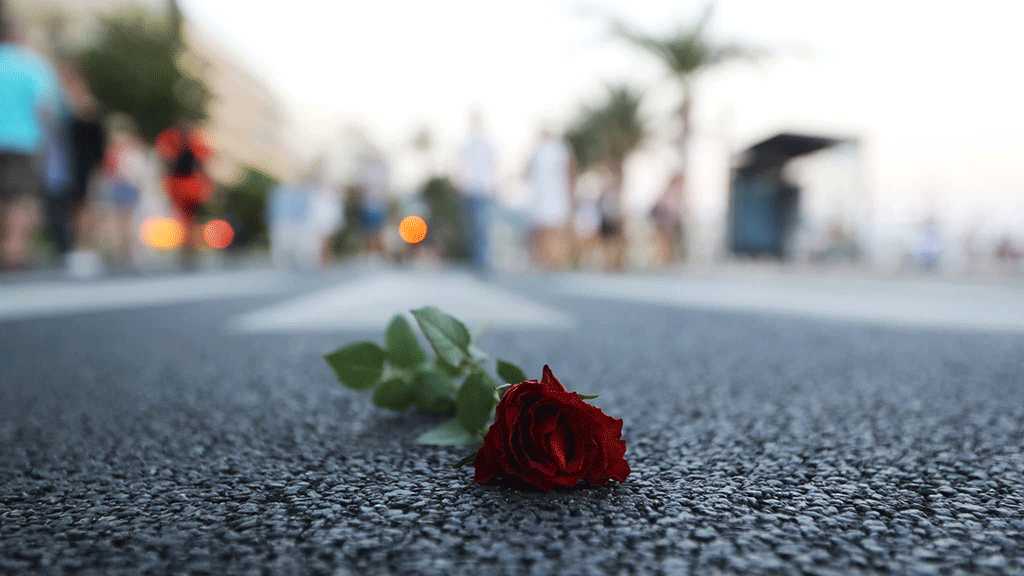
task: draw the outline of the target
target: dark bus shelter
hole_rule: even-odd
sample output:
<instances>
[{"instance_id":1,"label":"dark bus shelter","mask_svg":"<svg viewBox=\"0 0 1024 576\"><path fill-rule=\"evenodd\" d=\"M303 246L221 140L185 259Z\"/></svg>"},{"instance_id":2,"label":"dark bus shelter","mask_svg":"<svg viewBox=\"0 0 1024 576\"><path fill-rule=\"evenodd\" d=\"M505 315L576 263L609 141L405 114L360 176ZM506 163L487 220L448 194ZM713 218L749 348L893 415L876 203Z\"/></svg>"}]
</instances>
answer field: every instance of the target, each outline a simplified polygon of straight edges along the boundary
<instances>
[{"instance_id":1,"label":"dark bus shelter","mask_svg":"<svg viewBox=\"0 0 1024 576\"><path fill-rule=\"evenodd\" d=\"M846 141L841 139L790 133L780 133L751 146L739 154L731 176L728 218L728 239L730 252L735 255L785 258L788 241L798 220L801 190L799 186L785 178L784 168L793 159L831 147Z\"/></svg>"}]
</instances>

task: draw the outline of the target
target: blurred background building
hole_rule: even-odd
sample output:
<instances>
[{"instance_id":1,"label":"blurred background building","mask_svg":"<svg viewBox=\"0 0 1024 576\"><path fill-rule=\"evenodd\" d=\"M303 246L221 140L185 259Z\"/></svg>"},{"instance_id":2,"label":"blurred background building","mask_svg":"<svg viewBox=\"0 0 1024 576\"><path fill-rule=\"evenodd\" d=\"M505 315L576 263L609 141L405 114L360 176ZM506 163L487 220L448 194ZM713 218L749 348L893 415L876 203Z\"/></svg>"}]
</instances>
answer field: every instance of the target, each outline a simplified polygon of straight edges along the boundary
<instances>
[{"instance_id":1,"label":"blurred background building","mask_svg":"<svg viewBox=\"0 0 1024 576\"><path fill-rule=\"evenodd\" d=\"M294 156L287 113L279 99L267 84L252 73L218 43L209 32L189 21L184 28L184 36L187 47L188 68L204 81L212 96L208 109L208 118L203 124L213 147L219 152L211 166L215 178L225 182L236 182L241 179L245 168L255 169L277 179L293 178L297 175L298 161Z\"/></svg>"}]
</instances>

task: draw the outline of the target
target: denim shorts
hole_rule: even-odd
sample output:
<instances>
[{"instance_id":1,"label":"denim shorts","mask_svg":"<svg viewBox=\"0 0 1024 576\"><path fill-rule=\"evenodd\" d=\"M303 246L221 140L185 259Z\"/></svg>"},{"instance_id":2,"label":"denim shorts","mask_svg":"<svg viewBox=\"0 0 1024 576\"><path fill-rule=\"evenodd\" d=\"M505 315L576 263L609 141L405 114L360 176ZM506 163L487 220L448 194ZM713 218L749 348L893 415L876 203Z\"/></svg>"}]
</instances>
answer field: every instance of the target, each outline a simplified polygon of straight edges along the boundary
<instances>
[{"instance_id":1,"label":"denim shorts","mask_svg":"<svg viewBox=\"0 0 1024 576\"><path fill-rule=\"evenodd\" d=\"M111 203L120 208L129 208L133 207L137 204L139 197L139 190L135 185L122 181L115 181L110 185L109 195Z\"/></svg>"}]
</instances>

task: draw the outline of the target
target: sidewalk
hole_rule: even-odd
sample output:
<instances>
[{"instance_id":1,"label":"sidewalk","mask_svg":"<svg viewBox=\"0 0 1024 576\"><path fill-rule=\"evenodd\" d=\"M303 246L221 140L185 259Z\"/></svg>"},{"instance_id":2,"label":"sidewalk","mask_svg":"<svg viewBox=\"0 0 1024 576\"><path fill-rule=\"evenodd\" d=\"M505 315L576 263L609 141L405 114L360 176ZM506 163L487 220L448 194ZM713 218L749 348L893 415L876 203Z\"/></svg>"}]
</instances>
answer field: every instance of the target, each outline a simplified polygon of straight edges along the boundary
<instances>
[{"instance_id":1,"label":"sidewalk","mask_svg":"<svg viewBox=\"0 0 1024 576\"><path fill-rule=\"evenodd\" d=\"M763 312L921 328L1024 332L1024 280L1014 277L997 278L993 276L978 278L907 275L886 275L862 270L801 268L764 265L727 265L676 270L670 273L629 276L611 276L592 274L569 274L558 281L560 291L578 296L605 298L683 307Z\"/></svg>"}]
</instances>

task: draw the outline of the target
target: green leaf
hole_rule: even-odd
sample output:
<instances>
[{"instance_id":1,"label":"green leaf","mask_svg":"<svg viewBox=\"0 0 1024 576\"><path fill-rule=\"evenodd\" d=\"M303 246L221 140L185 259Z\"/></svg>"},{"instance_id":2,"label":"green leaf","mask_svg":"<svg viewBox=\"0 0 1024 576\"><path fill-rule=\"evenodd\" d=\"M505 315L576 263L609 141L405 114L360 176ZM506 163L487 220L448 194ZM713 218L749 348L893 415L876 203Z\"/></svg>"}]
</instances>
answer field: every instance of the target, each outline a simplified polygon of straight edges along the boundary
<instances>
[{"instance_id":1,"label":"green leaf","mask_svg":"<svg viewBox=\"0 0 1024 576\"><path fill-rule=\"evenodd\" d=\"M387 327L385 338L389 361L396 366L411 367L421 363L426 359L426 355L419 343L415 333L405 317L399 314L394 316Z\"/></svg>"},{"instance_id":2,"label":"green leaf","mask_svg":"<svg viewBox=\"0 0 1024 576\"><path fill-rule=\"evenodd\" d=\"M417 408L425 412L441 414L450 414L454 408L455 385L449 378L439 372L431 370L425 370L418 373L415 380L415 401Z\"/></svg>"},{"instance_id":3,"label":"green leaf","mask_svg":"<svg viewBox=\"0 0 1024 576\"><path fill-rule=\"evenodd\" d=\"M499 359L496 368L498 374L504 382L514 384L521 382L528 379L524 371L517 366L509 362Z\"/></svg>"},{"instance_id":4,"label":"green leaf","mask_svg":"<svg viewBox=\"0 0 1024 576\"><path fill-rule=\"evenodd\" d=\"M577 393L577 394L581 399L586 400L590 400L595 399L599 397L599 394L583 394Z\"/></svg>"},{"instance_id":5,"label":"green leaf","mask_svg":"<svg viewBox=\"0 0 1024 576\"><path fill-rule=\"evenodd\" d=\"M463 427L468 431L475 433L482 431L485 425L491 417L491 413L495 405L495 388L489 377L481 371L473 371L463 383L456 397L456 418Z\"/></svg>"},{"instance_id":6,"label":"green leaf","mask_svg":"<svg viewBox=\"0 0 1024 576\"><path fill-rule=\"evenodd\" d=\"M473 444L479 442L479 437L470 433L455 419L451 419L420 435L415 441L420 444L440 446L460 446Z\"/></svg>"},{"instance_id":7,"label":"green leaf","mask_svg":"<svg viewBox=\"0 0 1024 576\"><path fill-rule=\"evenodd\" d=\"M364 341L355 343L341 348L325 356L325 360L331 367L342 384L353 389L362 390L372 388L380 379L384 370L385 351L373 342Z\"/></svg>"},{"instance_id":8,"label":"green leaf","mask_svg":"<svg viewBox=\"0 0 1024 576\"><path fill-rule=\"evenodd\" d=\"M375 390L373 396L373 401L377 406L388 409L399 411L405 410L414 402L416 395L416 390L412 382L401 378L392 378L381 383Z\"/></svg>"},{"instance_id":9,"label":"green leaf","mask_svg":"<svg viewBox=\"0 0 1024 576\"><path fill-rule=\"evenodd\" d=\"M470 357L474 362L478 363L482 363L488 359L488 354L479 348L472 344L470 344L468 348L468 352Z\"/></svg>"},{"instance_id":10,"label":"green leaf","mask_svg":"<svg viewBox=\"0 0 1024 576\"><path fill-rule=\"evenodd\" d=\"M431 306L413 310L412 313L424 335L440 359L451 366L459 366L469 358L469 349L471 338L469 331L461 321Z\"/></svg>"},{"instance_id":11,"label":"green leaf","mask_svg":"<svg viewBox=\"0 0 1024 576\"><path fill-rule=\"evenodd\" d=\"M460 379L465 376L466 371L465 364L461 367L452 366L440 360L436 360L433 364L432 369L451 379Z\"/></svg>"}]
</instances>

